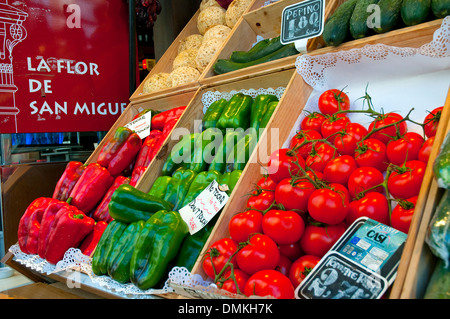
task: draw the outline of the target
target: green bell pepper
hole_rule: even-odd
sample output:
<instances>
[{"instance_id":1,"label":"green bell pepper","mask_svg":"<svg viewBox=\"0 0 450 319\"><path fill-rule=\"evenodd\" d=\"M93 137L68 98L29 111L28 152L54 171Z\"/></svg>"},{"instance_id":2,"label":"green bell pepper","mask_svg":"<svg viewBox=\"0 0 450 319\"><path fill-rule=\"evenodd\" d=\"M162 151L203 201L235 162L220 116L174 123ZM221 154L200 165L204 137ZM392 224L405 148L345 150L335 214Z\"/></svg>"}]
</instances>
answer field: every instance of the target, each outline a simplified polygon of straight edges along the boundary
<instances>
[{"instance_id":1,"label":"green bell pepper","mask_svg":"<svg viewBox=\"0 0 450 319\"><path fill-rule=\"evenodd\" d=\"M202 121L202 129L205 130L209 128L214 128L217 126L217 122L225 108L228 102L227 100L222 98L222 99L215 101L209 106L204 115Z\"/></svg>"},{"instance_id":2,"label":"green bell pepper","mask_svg":"<svg viewBox=\"0 0 450 319\"><path fill-rule=\"evenodd\" d=\"M189 163L191 160L191 156L193 152L196 140L201 137L201 133L191 133L193 134L183 136L181 140L173 147L168 157L163 165L161 175L168 176L172 175L174 171L185 163Z\"/></svg>"},{"instance_id":3,"label":"green bell pepper","mask_svg":"<svg viewBox=\"0 0 450 319\"><path fill-rule=\"evenodd\" d=\"M115 242L112 250L108 257L107 266L107 272L110 277L120 283L126 283L130 281L130 269L131 259L139 234L143 228L145 221L139 221L129 224L122 234L117 242Z\"/></svg>"},{"instance_id":4,"label":"green bell pepper","mask_svg":"<svg viewBox=\"0 0 450 319\"><path fill-rule=\"evenodd\" d=\"M159 176L155 181L152 186L149 192L147 193L158 198L163 199L164 199L165 194L167 189L167 187L171 179L171 176Z\"/></svg>"},{"instance_id":5,"label":"green bell pepper","mask_svg":"<svg viewBox=\"0 0 450 319\"><path fill-rule=\"evenodd\" d=\"M236 129L239 128L248 129L250 122L250 116L253 99L251 96L242 93L238 93L233 95L226 106L217 123L217 128L218 128L224 131L228 128L232 128Z\"/></svg>"},{"instance_id":6,"label":"green bell pepper","mask_svg":"<svg viewBox=\"0 0 450 319\"><path fill-rule=\"evenodd\" d=\"M279 102L278 101L274 101L269 103L266 111L261 121L258 132L258 140L262 132L262 129L266 128L266 127L272 116Z\"/></svg>"},{"instance_id":7,"label":"green bell pepper","mask_svg":"<svg viewBox=\"0 0 450 319\"><path fill-rule=\"evenodd\" d=\"M121 184L116 190L111 197L108 207L110 216L114 219L126 223L130 223L142 220L146 221L149 218L156 212L160 210L171 210L173 206L168 202L139 190L128 184Z\"/></svg>"},{"instance_id":8,"label":"green bell pepper","mask_svg":"<svg viewBox=\"0 0 450 319\"><path fill-rule=\"evenodd\" d=\"M234 171L224 173L219 181L218 180L219 185L224 185L224 184L228 186L228 191L225 192L230 196L239 179L242 174L242 170L232 170Z\"/></svg>"},{"instance_id":9,"label":"green bell pepper","mask_svg":"<svg viewBox=\"0 0 450 319\"><path fill-rule=\"evenodd\" d=\"M278 100L277 96L270 94L261 94L257 96L256 96L252 103L250 121L250 128L254 128L257 132L259 131L262 120L268 109L268 106L270 102L278 101Z\"/></svg>"},{"instance_id":10,"label":"green bell pepper","mask_svg":"<svg viewBox=\"0 0 450 319\"><path fill-rule=\"evenodd\" d=\"M230 153L234 148L237 143L244 135L244 131L239 129L237 130L233 130L227 131L220 145L217 149L216 153L209 165L208 170L214 170L218 171L222 173L224 172L227 164L227 159Z\"/></svg>"},{"instance_id":11,"label":"green bell pepper","mask_svg":"<svg viewBox=\"0 0 450 319\"><path fill-rule=\"evenodd\" d=\"M108 257L113 249L114 245L119 239L126 228L129 225L116 220L112 220L104 231L99 241L92 257L92 270L94 274L99 276L107 274Z\"/></svg>"},{"instance_id":12,"label":"green bell pepper","mask_svg":"<svg viewBox=\"0 0 450 319\"><path fill-rule=\"evenodd\" d=\"M130 269L130 278L132 283L142 290L146 290L155 287L160 281L166 273L169 264L176 256L186 235L188 234L188 226L183 220L178 212L172 211L159 211L152 216L144 225L135 246L131 260Z\"/></svg>"},{"instance_id":13,"label":"green bell pepper","mask_svg":"<svg viewBox=\"0 0 450 319\"><path fill-rule=\"evenodd\" d=\"M212 156L212 152L219 147L222 140L222 133L219 129L213 128L209 128L202 132L200 137L195 141L194 152L191 160L188 166L188 168L193 170L194 172L198 173L207 169Z\"/></svg>"},{"instance_id":14,"label":"green bell pepper","mask_svg":"<svg viewBox=\"0 0 450 319\"><path fill-rule=\"evenodd\" d=\"M177 210L182 207L182 204L192 182L197 174L193 170L189 169L179 169L174 172L170 181L167 187L167 190L165 195L164 200L172 204L173 206L173 210Z\"/></svg>"},{"instance_id":15,"label":"green bell pepper","mask_svg":"<svg viewBox=\"0 0 450 319\"><path fill-rule=\"evenodd\" d=\"M221 173L217 171L212 170L210 171L204 171L197 174L191 184L182 204L180 208L187 205L195 198L214 180L219 181L221 178Z\"/></svg>"},{"instance_id":16,"label":"green bell pepper","mask_svg":"<svg viewBox=\"0 0 450 319\"><path fill-rule=\"evenodd\" d=\"M239 170L243 170L251 155L258 141L257 138L256 133L252 132L248 132L243 138L241 138L235 146L234 151L230 153L227 159L227 166L226 171Z\"/></svg>"}]
</instances>

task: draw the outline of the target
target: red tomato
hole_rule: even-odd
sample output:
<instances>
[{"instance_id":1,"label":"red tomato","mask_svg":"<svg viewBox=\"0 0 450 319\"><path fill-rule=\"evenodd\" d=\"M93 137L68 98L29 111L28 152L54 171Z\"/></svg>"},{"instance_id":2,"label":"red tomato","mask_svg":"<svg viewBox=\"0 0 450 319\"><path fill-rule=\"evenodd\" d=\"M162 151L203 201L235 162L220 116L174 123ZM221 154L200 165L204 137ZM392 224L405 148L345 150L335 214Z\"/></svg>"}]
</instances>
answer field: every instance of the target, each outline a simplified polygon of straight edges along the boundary
<instances>
[{"instance_id":1,"label":"red tomato","mask_svg":"<svg viewBox=\"0 0 450 319\"><path fill-rule=\"evenodd\" d=\"M240 293L243 293L245 288L246 283L250 276L243 271L239 269L235 268L234 270L233 268L233 275L236 282L233 279L231 270L226 271L224 275L223 276L224 281L223 282L219 281L217 282L217 286L221 289L223 289L232 293L238 293L237 289L236 288L236 283L237 283L239 290Z\"/></svg>"},{"instance_id":2,"label":"red tomato","mask_svg":"<svg viewBox=\"0 0 450 319\"><path fill-rule=\"evenodd\" d=\"M345 220L347 225L350 225L357 219L364 216L370 218L386 225L389 225L390 221L388 201L385 195L377 192L370 192L360 199L351 202L349 205L350 208Z\"/></svg>"},{"instance_id":3,"label":"red tomato","mask_svg":"<svg viewBox=\"0 0 450 319\"><path fill-rule=\"evenodd\" d=\"M331 190L336 191L343 199L346 204L348 204L351 200L350 194L348 190L348 188L341 184L337 183L332 183L328 184L328 186Z\"/></svg>"},{"instance_id":4,"label":"red tomato","mask_svg":"<svg viewBox=\"0 0 450 319\"><path fill-rule=\"evenodd\" d=\"M385 171L388 165L388 159L386 153L386 145L381 141L377 139L373 138L369 138L358 143L358 146L355 151L354 157L359 167L367 166L376 168L382 172Z\"/></svg>"},{"instance_id":5,"label":"red tomato","mask_svg":"<svg viewBox=\"0 0 450 319\"><path fill-rule=\"evenodd\" d=\"M306 166L315 171L323 172L326 164L332 159L336 156L339 156L335 148L326 143L320 142L314 143L313 149L309 156L306 158L305 162Z\"/></svg>"},{"instance_id":6,"label":"red tomato","mask_svg":"<svg viewBox=\"0 0 450 319\"><path fill-rule=\"evenodd\" d=\"M391 219L391 226L396 229L405 233L408 234L408 233L413 216L418 197L419 196L415 196L404 201L399 202L396 207L392 210Z\"/></svg>"},{"instance_id":7,"label":"red tomato","mask_svg":"<svg viewBox=\"0 0 450 319\"><path fill-rule=\"evenodd\" d=\"M249 297L253 295L260 296L271 296L277 299L294 299L294 288L289 278L278 271L269 269L260 271L254 274L249 278L247 282L244 290L244 294Z\"/></svg>"},{"instance_id":8,"label":"red tomato","mask_svg":"<svg viewBox=\"0 0 450 319\"><path fill-rule=\"evenodd\" d=\"M252 210L248 210L237 214L232 217L229 223L229 228L228 226L230 237L238 243L242 242L246 242L251 234L258 233L262 233L262 223L263 215L260 211Z\"/></svg>"},{"instance_id":9,"label":"red tomato","mask_svg":"<svg viewBox=\"0 0 450 319\"><path fill-rule=\"evenodd\" d=\"M344 111L350 109L350 102L349 98L346 93L337 89L331 89L322 93L319 98L318 105L320 112L325 115L331 115L339 111Z\"/></svg>"},{"instance_id":10,"label":"red tomato","mask_svg":"<svg viewBox=\"0 0 450 319\"><path fill-rule=\"evenodd\" d=\"M335 139L334 144L338 151L342 155L349 155L353 156L358 143L363 139L363 137L367 135L367 129L359 123L348 123L345 128L344 132L337 134Z\"/></svg>"},{"instance_id":11,"label":"red tomato","mask_svg":"<svg viewBox=\"0 0 450 319\"><path fill-rule=\"evenodd\" d=\"M300 171L299 164L304 170L305 166L305 162L303 158L290 149L286 148L282 148L277 150L272 153L269 159L268 164L268 173L271 178L275 183L279 183L282 179L288 178L296 174Z\"/></svg>"},{"instance_id":12,"label":"red tomato","mask_svg":"<svg viewBox=\"0 0 450 319\"><path fill-rule=\"evenodd\" d=\"M341 223L345 218L348 212L348 202L345 197L341 192L337 191L327 188L322 188L314 191L311 195L308 202L308 211L311 217L315 220L319 222L333 225Z\"/></svg>"},{"instance_id":13,"label":"red tomato","mask_svg":"<svg viewBox=\"0 0 450 319\"><path fill-rule=\"evenodd\" d=\"M248 199L247 202L246 206L253 209L263 211L267 210L272 204L275 200L275 195L273 191L263 191L259 193L251 195Z\"/></svg>"},{"instance_id":14,"label":"red tomato","mask_svg":"<svg viewBox=\"0 0 450 319\"><path fill-rule=\"evenodd\" d=\"M437 108L436 108L426 116L423 123L424 125L424 130L425 134L428 138L436 135L436 133L443 107L439 107Z\"/></svg>"},{"instance_id":15,"label":"red tomato","mask_svg":"<svg viewBox=\"0 0 450 319\"><path fill-rule=\"evenodd\" d=\"M284 245L283 244L279 245L279 250L281 255L285 256L291 260L294 260L300 257L303 253L300 247L299 242L295 242L297 243L293 243Z\"/></svg>"},{"instance_id":16,"label":"red tomato","mask_svg":"<svg viewBox=\"0 0 450 319\"><path fill-rule=\"evenodd\" d=\"M429 137L431 138L426 139L422 146L420 150L419 149L418 160L419 160L425 163L427 163L432 149L435 137L436 136Z\"/></svg>"},{"instance_id":17,"label":"red tomato","mask_svg":"<svg viewBox=\"0 0 450 319\"><path fill-rule=\"evenodd\" d=\"M358 194L369 189L372 189L371 192L376 192L383 193L383 186L374 187L382 184L384 180L384 176L380 171L375 168L371 167L359 167L353 171L349 178L348 183L348 188L351 198L356 198Z\"/></svg>"},{"instance_id":18,"label":"red tomato","mask_svg":"<svg viewBox=\"0 0 450 319\"><path fill-rule=\"evenodd\" d=\"M388 143L386 153L388 160L392 163L396 165L401 165L405 162L409 160L414 160L418 159L418 155L421 148L424 142L424 138L419 134L415 132L407 132L401 137L397 139L393 139Z\"/></svg>"},{"instance_id":19,"label":"red tomato","mask_svg":"<svg viewBox=\"0 0 450 319\"><path fill-rule=\"evenodd\" d=\"M305 254L313 255L321 258L325 255L339 238L343 235L346 230L346 227L344 223L333 225L320 225L308 224L305 228L304 234L300 240L300 246Z\"/></svg>"},{"instance_id":20,"label":"red tomato","mask_svg":"<svg viewBox=\"0 0 450 319\"><path fill-rule=\"evenodd\" d=\"M394 137L398 135L401 136L405 134L407 130L407 125L406 121L402 121L403 117L397 113L392 112L380 115L370 124L368 129L369 133L374 129L381 129L370 136L372 138L377 139L386 144ZM400 121L403 122L396 123Z\"/></svg>"},{"instance_id":21,"label":"red tomato","mask_svg":"<svg viewBox=\"0 0 450 319\"><path fill-rule=\"evenodd\" d=\"M322 124L326 117L322 114L317 112L313 112L305 116L305 118L301 121L300 128L302 130L314 130L320 133Z\"/></svg>"},{"instance_id":22,"label":"red tomato","mask_svg":"<svg viewBox=\"0 0 450 319\"><path fill-rule=\"evenodd\" d=\"M278 244L289 244L297 242L301 237L303 233L305 226L303 219L300 215L293 211L287 210L288 211L280 210L270 210L264 214L262 221L262 225L263 233L271 238Z\"/></svg>"},{"instance_id":23,"label":"red tomato","mask_svg":"<svg viewBox=\"0 0 450 319\"><path fill-rule=\"evenodd\" d=\"M332 143L334 143L335 138L338 136L337 132L345 130L346 126L350 123L350 119L344 114L338 114L336 115L330 116L326 118L322 125L321 129L321 133L322 137L327 139Z\"/></svg>"},{"instance_id":24,"label":"red tomato","mask_svg":"<svg viewBox=\"0 0 450 319\"><path fill-rule=\"evenodd\" d=\"M296 151L302 158L306 159L307 155L308 156L312 149L313 145L313 141L322 139L322 137L320 133L314 130L306 130L308 131L301 130L293 137L290 144L290 148L292 149L297 148Z\"/></svg>"},{"instance_id":25,"label":"red tomato","mask_svg":"<svg viewBox=\"0 0 450 319\"><path fill-rule=\"evenodd\" d=\"M236 255L236 260L238 268L250 275L264 269L274 269L278 263L280 254L276 243L269 236L262 234L254 234L249 240L248 244L241 248Z\"/></svg>"},{"instance_id":26,"label":"red tomato","mask_svg":"<svg viewBox=\"0 0 450 319\"><path fill-rule=\"evenodd\" d=\"M275 269L284 275L287 276L289 275L289 271L292 264L292 262L288 257L281 255L280 256L279 261Z\"/></svg>"},{"instance_id":27,"label":"red tomato","mask_svg":"<svg viewBox=\"0 0 450 319\"><path fill-rule=\"evenodd\" d=\"M296 181L291 178L287 178L279 182L275 191L275 199L276 203L281 204L287 210L293 210L301 212L306 214L309 196L314 192L315 188L313 184L308 181L303 179Z\"/></svg>"},{"instance_id":28,"label":"red tomato","mask_svg":"<svg viewBox=\"0 0 450 319\"><path fill-rule=\"evenodd\" d=\"M266 191L270 190L274 191L277 185L268 175L264 175L266 176L261 177L259 181L257 183L257 190L255 190L254 193L259 191L258 190L261 190Z\"/></svg>"},{"instance_id":29,"label":"red tomato","mask_svg":"<svg viewBox=\"0 0 450 319\"><path fill-rule=\"evenodd\" d=\"M417 160L413 160L407 162L402 166L398 168L390 174L387 181L387 185L389 192L394 198L399 199L405 199L413 197L418 195L421 187L426 168L426 164L424 162Z\"/></svg>"},{"instance_id":30,"label":"red tomato","mask_svg":"<svg viewBox=\"0 0 450 319\"><path fill-rule=\"evenodd\" d=\"M304 255L299 258L293 262L290 268L289 274L288 276L292 283L294 287L297 287L309 273L318 263L321 259L319 257L312 255Z\"/></svg>"},{"instance_id":31,"label":"red tomato","mask_svg":"<svg viewBox=\"0 0 450 319\"><path fill-rule=\"evenodd\" d=\"M210 247L205 254L202 264L203 268L205 272L210 278L215 279L215 275L219 273L226 265L229 261L231 263L236 267L237 265L235 256L233 256L230 261L230 257L237 251L238 246L236 242L230 238L222 238L213 243Z\"/></svg>"},{"instance_id":32,"label":"red tomato","mask_svg":"<svg viewBox=\"0 0 450 319\"><path fill-rule=\"evenodd\" d=\"M353 171L358 167L355 160L352 156L346 155L341 155L329 161L326 165L323 172L323 178L327 181L333 183L339 183L343 185L347 185L348 179Z\"/></svg>"}]
</instances>

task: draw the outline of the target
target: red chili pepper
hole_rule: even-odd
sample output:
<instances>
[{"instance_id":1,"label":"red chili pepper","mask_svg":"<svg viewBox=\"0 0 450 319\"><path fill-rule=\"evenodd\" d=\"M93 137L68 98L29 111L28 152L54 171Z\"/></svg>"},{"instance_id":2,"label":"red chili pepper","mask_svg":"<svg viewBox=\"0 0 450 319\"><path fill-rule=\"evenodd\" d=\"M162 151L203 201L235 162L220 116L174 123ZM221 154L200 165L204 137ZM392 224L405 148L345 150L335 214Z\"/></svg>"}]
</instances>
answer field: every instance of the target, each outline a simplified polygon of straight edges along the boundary
<instances>
[{"instance_id":1,"label":"red chili pepper","mask_svg":"<svg viewBox=\"0 0 450 319\"><path fill-rule=\"evenodd\" d=\"M39 197L32 202L27 208L21 218L19 222L18 231L18 240L19 246L22 252L28 254L37 254L38 249L39 233L42 219L44 212L48 205L53 199L49 197Z\"/></svg>"},{"instance_id":2,"label":"red chili pepper","mask_svg":"<svg viewBox=\"0 0 450 319\"><path fill-rule=\"evenodd\" d=\"M59 210L63 208L66 209L69 207L69 203L64 201L56 200L58 199L54 199L48 203L42 217L41 225L39 233L38 248L37 252L40 257L45 259L45 252L47 248L48 239L49 231L51 228L55 219L55 217Z\"/></svg>"},{"instance_id":3,"label":"red chili pepper","mask_svg":"<svg viewBox=\"0 0 450 319\"><path fill-rule=\"evenodd\" d=\"M114 178L107 169L101 166L97 163L92 163L87 166L82 175L74 187L70 195L72 205L76 207L83 212L87 214L99 203L113 183L114 182Z\"/></svg>"},{"instance_id":4,"label":"red chili pepper","mask_svg":"<svg viewBox=\"0 0 450 319\"><path fill-rule=\"evenodd\" d=\"M66 251L70 248L78 248L82 240L91 232L95 225L95 221L70 204L67 208L60 209L56 215L52 226L50 230L45 254L45 258L50 264L55 264L63 258Z\"/></svg>"},{"instance_id":5,"label":"red chili pepper","mask_svg":"<svg viewBox=\"0 0 450 319\"><path fill-rule=\"evenodd\" d=\"M108 205L111 199L111 197L114 192L120 185L125 184L129 184L131 179L123 176L119 176L117 177L116 177L113 183L106 193L102 200L95 210L92 215L92 218L98 222L102 221L109 223L112 219L110 215L109 216Z\"/></svg>"},{"instance_id":6,"label":"red chili pepper","mask_svg":"<svg viewBox=\"0 0 450 319\"><path fill-rule=\"evenodd\" d=\"M76 161L69 161L63 173L57 183L53 194L52 198L57 199L62 201L66 201L69 197L71 191L83 172L85 168L82 162Z\"/></svg>"},{"instance_id":7,"label":"red chili pepper","mask_svg":"<svg viewBox=\"0 0 450 319\"><path fill-rule=\"evenodd\" d=\"M137 183L140 178L146 170L147 168L148 167L140 166L135 166L135 167L132 174L130 183L128 184L134 187Z\"/></svg>"},{"instance_id":8,"label":"red chili pepper","mask_svg":"<svg viewBox=\"0 0 450 319\"><path fill-rule=\"evenodd\" d=\"M151 156L156 144L160 137L163 133L161 131L157 130L152 130L149 135L149 136L146 137L138 154L136 160L134 167L140 167L138 166L148 167L153 158L152 156Z\"/></svg>"},{"instance_id":9,"label":"red chili pepper","mask_svg":"<svg viewBox=\"0 0 450 319\"><path fill-rule=\"evenodd\" d=\"M187 106L181 106L159 113L152 117L151 126L152 129L163 130L166 123L171 120L175 118L177 119L180 118Z\"/></svg>"},{"instance_id":10,"label":"red chili pepper","mask_svg":"<svg viewBox=\"0 0 450 319\"><path fill-rule=\"evenodd\" d=\"M142 145L142 141L138 134L125 127L119 127L112 138L105 143L100 152L97 159L97 163L108 169L113 176L117 176L133 162Z\"/></svg>"},{"instance_id":11,"label":"red chili pepper","mask_svg":"<svg viewBox=\"0 0 450 319\"><path fill-rule=\"evenodd\" d=\"M108 223L104 221L98 221L93 228L93 229L85 238L80 245L80 249L83 254L87 256L91 256L93 253L104 231L108 225Z\"/></svg>"}]
</instances>

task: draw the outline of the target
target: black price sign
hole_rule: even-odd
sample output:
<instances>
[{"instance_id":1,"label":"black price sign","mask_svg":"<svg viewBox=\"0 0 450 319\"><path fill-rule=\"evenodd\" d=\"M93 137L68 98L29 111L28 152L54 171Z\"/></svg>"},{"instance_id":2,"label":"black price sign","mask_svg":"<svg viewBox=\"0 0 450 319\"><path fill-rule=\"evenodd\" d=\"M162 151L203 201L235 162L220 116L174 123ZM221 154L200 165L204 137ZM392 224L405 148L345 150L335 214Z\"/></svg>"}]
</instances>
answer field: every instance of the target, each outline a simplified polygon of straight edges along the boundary
<instances>
[{"instance_id":1,"label":"black price sign","mask_svg":"<svg viewBox=\"0 0 450 319\"><path fill-rule=\"evenodd\" d=\"M322 34L324 23L324 6L325 8L324 0L308 0L285 7L282 12L281 33L281 38L280 36L281 43L286 44L300 40L316 37Z\"/></svg>"}]
</instances>

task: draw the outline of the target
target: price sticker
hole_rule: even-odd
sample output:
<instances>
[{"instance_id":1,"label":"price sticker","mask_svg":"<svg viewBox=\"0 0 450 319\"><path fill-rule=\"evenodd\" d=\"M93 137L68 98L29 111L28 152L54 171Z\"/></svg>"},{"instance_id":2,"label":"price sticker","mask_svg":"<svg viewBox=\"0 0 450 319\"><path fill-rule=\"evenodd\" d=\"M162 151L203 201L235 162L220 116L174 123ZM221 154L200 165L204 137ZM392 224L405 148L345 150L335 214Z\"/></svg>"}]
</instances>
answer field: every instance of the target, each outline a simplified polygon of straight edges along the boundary
<instances>
[{"instance_id":1,"label":"price sticker","mask_svg":"<svg viewBox=\"0 0 450 319\"><path fill-rule=\"evenodd\" d=\"M151 125L151 118L152 120L151 110L143 115L137 118L125 125L123 126L130 129L134 131L139 135L141 139L143 139L150 135Z\"/></svg>"},{"instance_id":2,"label":"price sticker","mask_svg":"<svg viewBox=\"0 0 450 319\"><path fill-rule=\"evenodd\" d=\"M282 12L281 29L280 41L283 44L295 43L296 49L301 53L306 53L307 49L307 43L308 39L320 36L323 33L325 16L324 17L325 5L325 0L307 0L285 7Z\"/></svg>"},{"instance_id":3,"label":"price sticker","mask_svg":"<svg viewBox=\"0 0 450 319\"><path fill-rule=\"evenodd\" d=\"M229 198L228 194L223 189L216 180L213 180L201 193L188 204L180 209L179 212L181 216L188 226L190 234L193 235L204 227L225 205Z\"/></svg>"}]
</instances>

